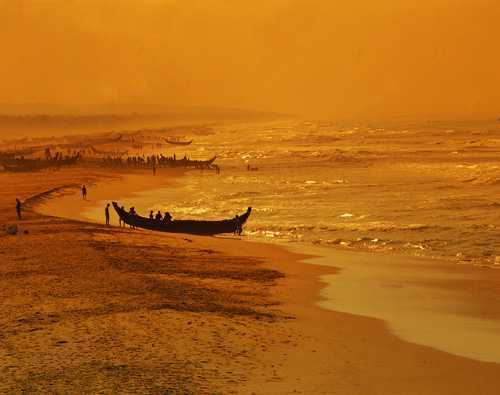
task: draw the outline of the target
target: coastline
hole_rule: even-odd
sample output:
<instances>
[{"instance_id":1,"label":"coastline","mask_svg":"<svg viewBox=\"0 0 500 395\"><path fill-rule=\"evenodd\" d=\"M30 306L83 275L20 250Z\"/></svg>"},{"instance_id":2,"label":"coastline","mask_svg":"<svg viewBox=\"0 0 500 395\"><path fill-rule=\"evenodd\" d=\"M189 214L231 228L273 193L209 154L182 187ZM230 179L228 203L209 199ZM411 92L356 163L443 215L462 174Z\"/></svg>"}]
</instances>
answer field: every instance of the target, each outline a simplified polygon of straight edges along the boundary
<instances>
[{"instance_id":1,"label":"coastline","mask_svg":"<svg viewBox=\"0 0 500 395\"><path fill-rule=\"evenodd\" d=\"M238 239L189 237L190 243L202 250L218 250L226 256L250 257L265 261L265 266L285 274L285 278L276 280L278 284L269 288L269 292L279 304L271 308L283 311L284 317L297 317L272 323L265 332L257 332L267 337L267 344L254 354L256 365L246 373L247 379L235 384L238 392L259 393L263 392L280 393L299 391L322 393L462 393L477 392L479 388L484 393L494 393L496 377L499 371L498 365L474 361L405 342L390 333L383 321L325 310L314 304L323 285L319 280L320 276L337 273L338 269L303 264L304 255L292 254L276 246L261 243L257 250L254 243L241 243ZM181 243L183 236L163 236L169 242ZM112 234L122 232L119 228L107 228L98 225ZM142 235L159 241L160 237L141 231ZM417 384L412 378L418 376L420 380Z\"/></svg>"},{"instance_id":2,"label":"coastline","mask_svg":"<svg viewBox=\"0 0 500 395\"><path fill-rule=\"evenodd\" d=\"M304 266L303 271L309 270L311 265L322 267L317 272L317 278L308 280L319 283L316 296L311 296L309 302L327 310L383 320L389 331L400 339L418 345L426 346L455 355L485 362L500 363L500 348L490 345L500 343L500 307L500 297L495 296L500 284L500 272L488 270L488 274L471 266L453 264L449 261L384 253L372 253L318 247L304 244L265 243L259 240L248 240L243 237L242 242L254 244L259 249L269 250L269 246L284 249ZM66 194L56 199L50 199L38 207L38 212L51 215L59 214L64 217L84 221L98 221L96 214L103 214L105 202L113 200L127 201L131 196L140 199L140 194L147 189L158 188L158 177L147 174L132 174L113 180L99 183L91 189L92 201L83 201L78 193ZM165 169L162 175L162 187L174 188L183 172ZM117 222L116 213L112 210L112 224ZM278 269L287 275L287 267ZM482 306L489 305L486 312ZM276 259L270 259L272 266Z\"/></svg>"}]
</instances>

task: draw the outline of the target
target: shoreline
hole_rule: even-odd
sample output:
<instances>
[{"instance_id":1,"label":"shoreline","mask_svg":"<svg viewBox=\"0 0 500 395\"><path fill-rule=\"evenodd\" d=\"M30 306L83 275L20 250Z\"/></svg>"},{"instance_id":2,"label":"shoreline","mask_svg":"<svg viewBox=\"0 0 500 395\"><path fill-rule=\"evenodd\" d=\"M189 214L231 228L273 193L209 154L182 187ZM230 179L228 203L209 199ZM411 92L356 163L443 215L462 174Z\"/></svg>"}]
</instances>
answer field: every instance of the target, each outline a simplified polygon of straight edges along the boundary
<instances>
[{"instance_id":1,"label":"shoreline","mask_svg":"<svg viewBox=\"0 0 500 395\"><path fill-rule=\"evenodd\" d=\"M305 266L304 272L312 265L322 267L315 280L318 284L317 294L309 302L328 311L340 312L382 320L392 335L412 344L426 346L458 356L470 358L479 361L500 363L500 348L496 349L489 346L500 341L500 318L474 311L476 307L469 299L471 293L453 287L453 277L471 283L477 279L482 279L483 275L472 267L451 265L450 261L393 254L372 254L362 251L349 251L324 248L298 243L291 245L254 240L241 239L241 241L254 243L258 246L267 245L284 249ZM104 208L105 197L113 196L112 200L136 197L143 189L135 189L139 184L143 187L155 186L156 176L140 174L124 176L111 182L99 183L91 190ZM78 211L75 206L82 204L78 194L65 194L61 206L61 197L46 202L42 207L41 214L54 214L55 208L67 207L70 218L86 222L96 218L88 213L96 213L99 207L86 200L83 204L86 210ZM171 179L165 187L173 187L182 173L166 170ZM500 311L500 299L490 309ZM423 268L423 275L411 266ZM432 286L432 282L440 282L439 286ZM422 302L419 295L427 295ZM405 310L405 306L411 306L410 312ZM451 325L455 331L447 331ZM495 277L500 285L500 276ZM363 284L356 290L356 284Z\"/></svg>"},{"instance_id":2,"label":"shoreline","mask_svg":"<svg viewBox=\"0 0 500 395\"><path fill-rule=\"evenodd\" d=\"M391 334L383 321L339 312L328 311L314 304L323 285L318 277L327 273L338 273L337 269L303 264L304 255L291 254L274 245L262 245L262 250L256 251L254 243L241 243L235 239L194 237L189 236L189 243L195 241L196 248L202 251L216 250L231 256L262 258L266 265L287 275L284 279L278 279L277 284L268 290L274 299L279 301L278 309L297 318L274 323L264 332L266 346L255 350L254 360L259 363L244 374L249 377L236 385L237 391L245 393L308 391L319 393L357 394L362 393L437 393L469 393L480 390L484 393L496 393L496 380L499 370L499 365L474 361L403 341ZM159 241L164 239L169 244L182 242L183 236L161 236L146 232L130 232L101 225L94 225L116 238L121 232L137 239L138 234ZM420 377L417 384L411 377Z\"/></svg>"}]
</instances>

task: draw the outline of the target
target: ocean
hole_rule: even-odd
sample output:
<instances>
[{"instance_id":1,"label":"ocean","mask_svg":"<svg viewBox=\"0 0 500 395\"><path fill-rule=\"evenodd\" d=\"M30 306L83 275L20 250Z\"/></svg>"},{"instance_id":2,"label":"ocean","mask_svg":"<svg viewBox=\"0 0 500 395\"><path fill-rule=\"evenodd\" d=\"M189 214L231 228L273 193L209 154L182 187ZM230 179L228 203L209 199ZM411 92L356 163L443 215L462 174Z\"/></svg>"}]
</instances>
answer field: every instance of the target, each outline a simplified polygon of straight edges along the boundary
<instances>
[{"instance_id":1,"label":"ocean","mask_svg":"<svg viewBox=\"0 0 500 395\"><path fill-rule=\"evenodd\" d=\"M212 125L210 134L184 137L195 141L188 147L170 146L163 151L164 155L188 156L193 159L206 159L215 155L222 172L191 170L184 177L163 182L164 173L158 172L158 188L137 193L119 201L127 207L133 206L145 216L151 210L169 211L176 218L209 219L230 218L252 206L253 212L244 228L242 239L277 243L293 251L314 256L308 262L337 268L337 274L322 276L319 280L325 284L317 304L325 309L381 319L392 333L407 341L473 359L500 363L500 348L492 346L499 343L500 323L483 304L486 299L493 310L497 302L495 286L485 280L489 273L476 268L500 268L500 123L491 122L433 123L370 127L365 125L346 127L328 123L293 121ZM85 214L91 219L102 223L103 200Z\"/></svg>"},{"instance_id":2,"label":"ocean","mask_svg":"<svg viewBox=\"0 0 500 395\"><path fill-rule=\"evenodd\" d=\"M245 228L244 237L255 240L285 243L303 243L326 247L449 259L459 264L500 266L500 124L481 122L458 123L454 125L435 123L409 125L388 128L363 126L341 127L329 123L294 121L238 124L212 126L213 133L196 137L191 145L186 147L172 146L162 152L167 155L187 156L194 159L205 159L215 155L222 174L211 171L192 170L175 187L163 188L144 192L124 201L125 206L134 206L145 215L150 210L168 211L176 218L215 219L232 217L252 206L253 213Z\"/></svg>"}]
</instances>

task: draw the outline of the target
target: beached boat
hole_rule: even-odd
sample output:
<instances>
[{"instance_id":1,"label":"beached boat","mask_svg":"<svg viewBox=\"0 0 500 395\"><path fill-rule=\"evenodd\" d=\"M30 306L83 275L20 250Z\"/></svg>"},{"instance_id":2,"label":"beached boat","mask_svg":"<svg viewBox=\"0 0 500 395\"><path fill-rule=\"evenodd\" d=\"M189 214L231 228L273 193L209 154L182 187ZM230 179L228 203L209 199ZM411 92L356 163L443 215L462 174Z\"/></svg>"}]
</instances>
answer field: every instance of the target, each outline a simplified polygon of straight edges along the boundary
<instances>
[{"instance_id":1,"label":"beached boat","mask_svg":"<svg viewBox=\"0 0 500 395\"><path fill-rule=\"evenodd\" d=\"M216 160L217 156L215 156L210 159L206 160L192 160L185 157L181 159L165 158L160 158L159 162L159 167L182 167L189 168L208 169L213 163Z\"/></svg>"},{"instance_id":2,"label":"beached boat","mask_svg":"<svg viewBox=\"0 0 500 395\"><path fill-rule=\"evenodd\" d=\"M217 157L215 156L208 160L193 160L185 158L170 161L169 165L176 167L188 167L203 168L207 168L215 161Z\"/></svg>"},{"instance_id":3,"label":"beached boat","mask_svg":"<svg viewBox=\"0 0 500 395\"><path fill-rule=\"evenodd\" d=\"M186 141L182 141L171 139L165 138L165 140L168 144L179 145L185 146L190 145L193 141L194 140Z\"/></svg>"},{"instance_id":4,"label":"beached boat","mask_svg":"<svg viewBox=\"0 0 500 395\"><path fill-rule=\"evenodd\" d=\"M70 158L62 159L58 160L50 159L46 160L36 159L17 159L3 162L2 165L5 171L12 172L29 172L38 171L51 168L58 168L75 164L81 157L77 155Z\"/></svg>"},{"instance_id":5,"label":"beached boat","mask_svg":"<svg viewBox=\"0 0 500 395\"><path fill-rule=\"evenodd\" d=\"M112 205L122 221L127 224L136 227L150 230L174 233L182 233L202 235L212 235L226 233L234 233L238 228L238 223L243 226L251 214L251 207L243 214L238 219L234 218L230 219L215 221L181 220L173 220L169 222L164 222L136 215L132 215L123 209L114 201Z\"/></svg>"}]
</instances>

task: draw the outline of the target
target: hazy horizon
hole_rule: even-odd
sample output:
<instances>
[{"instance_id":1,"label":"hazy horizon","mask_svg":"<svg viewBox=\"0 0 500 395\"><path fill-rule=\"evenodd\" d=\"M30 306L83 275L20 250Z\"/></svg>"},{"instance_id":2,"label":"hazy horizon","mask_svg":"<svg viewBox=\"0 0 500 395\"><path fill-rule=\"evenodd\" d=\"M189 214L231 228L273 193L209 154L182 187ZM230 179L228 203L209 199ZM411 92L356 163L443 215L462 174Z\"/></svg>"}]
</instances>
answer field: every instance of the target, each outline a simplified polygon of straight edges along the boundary
<instances>
[{"instance_id":1,"label":"hazy horizon","mask_svg":"<svg viewBox=\"0 0 500 395\"><path fill-rule=\"evenodd\" d=\"M119 3L103 0L74 1L52 0L21 0L14 2L0 0L0 19L4 32L0 39L2 50L0 102L6 106L30 108L30 104L41 103L51 112L88 113L110 108L120 113L133 103L140 109L152 104L163 108L200 107L252 110L290 114L319 119L386 119L397 116L450 118L499 117L500 110L500 55L492 45L493 37L500 37L500 5L490 0L428 0L417 4L392 0L367 1L273 0L251 2L211 0L124 0Z\"/></svg>"}]
</instances>

